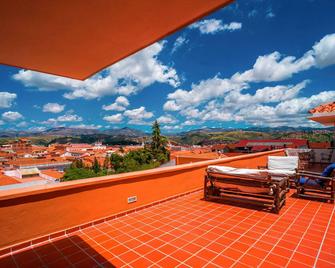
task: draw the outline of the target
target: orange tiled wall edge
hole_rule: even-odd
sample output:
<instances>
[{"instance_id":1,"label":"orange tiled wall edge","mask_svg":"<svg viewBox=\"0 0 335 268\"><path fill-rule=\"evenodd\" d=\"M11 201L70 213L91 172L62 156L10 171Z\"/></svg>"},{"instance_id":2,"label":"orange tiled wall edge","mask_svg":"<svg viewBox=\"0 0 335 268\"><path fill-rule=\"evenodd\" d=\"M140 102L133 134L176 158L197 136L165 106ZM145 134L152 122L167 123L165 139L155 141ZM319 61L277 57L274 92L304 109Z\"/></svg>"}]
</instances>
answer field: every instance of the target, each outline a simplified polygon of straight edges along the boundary
<instances>
[{"instance_id":1,"label":"orange tiled wall edge","mask_svg":"<svg viewBox=\"0 0 335 268\"><path fill-rule=\"evenodd\" d=\"M0 248L55 232L134 208L162 199L202 187L205 168L209 165L226 165L236 167L255 168L260 165L266 165L268 155L284 155L283 149L274 151L207 161L164 168L96 178L87 179L79 181L65 182L57 185L47 186L37 186L25 189L7 191L0 194ZM132 204L127 204L127 197L137 195L138 201Z\"/></svg>"}]
</instances>

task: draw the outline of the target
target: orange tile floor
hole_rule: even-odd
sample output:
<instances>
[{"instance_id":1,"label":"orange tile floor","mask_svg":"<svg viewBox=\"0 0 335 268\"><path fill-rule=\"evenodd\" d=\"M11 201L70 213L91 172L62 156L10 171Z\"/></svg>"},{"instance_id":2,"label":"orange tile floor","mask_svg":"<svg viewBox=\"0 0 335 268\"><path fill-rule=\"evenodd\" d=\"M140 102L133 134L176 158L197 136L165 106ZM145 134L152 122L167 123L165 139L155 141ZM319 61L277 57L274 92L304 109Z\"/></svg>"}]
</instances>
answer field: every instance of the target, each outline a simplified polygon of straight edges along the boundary
<instances>
[{"instance_id":1,"label":"orange tile floor","mask_svg":"<svg viewBox=\"0 0 335 268\"><path fill-rule=\"evenodd\" d=\"M63 237L25 250L0 259L0 267L139 267L335 267L335 226L334 205L317 201L306 200L289 197L286 205L278 215L252 207L235 206L228 204L203 201L201 192L196 192L98 225L73 233L67 237Z\"/></svg>"}]
</instances>

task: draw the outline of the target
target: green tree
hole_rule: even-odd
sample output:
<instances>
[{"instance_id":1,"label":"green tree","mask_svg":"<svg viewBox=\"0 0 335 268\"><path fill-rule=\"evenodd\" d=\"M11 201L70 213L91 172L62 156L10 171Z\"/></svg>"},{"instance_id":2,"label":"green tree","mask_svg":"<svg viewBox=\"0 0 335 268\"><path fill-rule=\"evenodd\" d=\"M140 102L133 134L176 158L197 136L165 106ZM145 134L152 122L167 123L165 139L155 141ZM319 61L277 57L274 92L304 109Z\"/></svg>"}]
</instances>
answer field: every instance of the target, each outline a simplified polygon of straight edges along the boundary
<instances>
[{"instance_id":1,"label":"green tree","mask_svg":"<svg viewBox=\"0 0 335 268\"><path fill-rule=\"evenodd\" d=\"M100 164L99 163L96 157L95 156L94 161L92 167L92 169L96 174L100 172L101 170Z\"/></svg>"},{"instance_id":2,"label":"green tree","mask_svg":"<svg viewBox=\"0 0 335 268\"><path fill-rule=\"evenodd\" d=\"M84 165L82 159L75 159L72 163L70 167L70 168L74 169L75 168L84 168Z\"/></svg>"},{"instance_id":3,"label":"green tree","mask_svg":"<svg viewBox=\"0 0 335 268\"><path fill-rule=\"evenodd\" d=\"M162 136L161 133L159 123L155 120L152 126L152 132L151 151L154 158L161 163L163 163L169 161L169 152L167 149L167 141L166 137Z\"/></svg>"},{"instance_id":4,"label":"green tree","mask_svg":"<svg viewBox=\"0 0 335 268\"><path fill-rule=\"evenodd\" d=\"M105 160L104 158L103 169L108 171L110 167L110 159L106 154Z\"/></svg>"},{"instance_id":5,"label":"green tree","mask_svg":"<svg viewBox=\"0 0 335 268\"><path fill-rule=\"evenodd\" d=\"M110 160L112 168L116 173L120 168L124 167L123 166L123 156L120 155L116 153L112 153L110 157Z\"/></svg>"}]
</instances>

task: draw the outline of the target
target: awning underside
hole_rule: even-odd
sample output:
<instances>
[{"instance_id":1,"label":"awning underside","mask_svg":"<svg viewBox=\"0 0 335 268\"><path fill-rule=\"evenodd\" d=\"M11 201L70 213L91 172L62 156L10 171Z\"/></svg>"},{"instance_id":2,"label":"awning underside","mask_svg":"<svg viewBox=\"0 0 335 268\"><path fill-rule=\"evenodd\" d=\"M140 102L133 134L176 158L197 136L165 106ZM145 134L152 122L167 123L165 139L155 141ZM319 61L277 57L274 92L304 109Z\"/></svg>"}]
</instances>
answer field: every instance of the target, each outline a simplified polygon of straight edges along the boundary
<instances>
[{"instance_id":1,"label":"awning underside","mask_svg":"<svg viewBox=\"0 0 335 268\"><path fill-rule=\"evenodd\" d=\"M74 0L68 1L64 0L52 1L38 0L30 1L8 0L0 2L0 63L32 70L78 79L84 79L112 64L155 42L169 34L227 4L233 0L171 0L167 1L149 0L106 0L90 1Z\"/></svg>"}]
</instances>

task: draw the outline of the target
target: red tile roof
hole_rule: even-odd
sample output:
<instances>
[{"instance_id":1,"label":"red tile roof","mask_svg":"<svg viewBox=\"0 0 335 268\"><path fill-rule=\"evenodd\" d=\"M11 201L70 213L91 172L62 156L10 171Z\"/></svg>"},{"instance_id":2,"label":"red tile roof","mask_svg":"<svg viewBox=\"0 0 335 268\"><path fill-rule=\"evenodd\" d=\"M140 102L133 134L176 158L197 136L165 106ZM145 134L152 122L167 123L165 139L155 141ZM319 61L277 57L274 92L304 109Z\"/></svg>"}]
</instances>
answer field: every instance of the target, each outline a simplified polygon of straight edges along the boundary
<instances>
[{"instance_id":1,"label":"red tile roof","mask_svg":"<svg viewBox=\"0 0 335 268\"><path fill-rule=\"evenodd\" d=\"M64 173L58 171L53 169L45 169L47 170L42 170L41 173L56 179L59 179L63 177L64 175Z\"/></svg>"},{"instance_id":2,"label":"red tile roof","mask_svg":"<svg viewBox=\"0 0 335 268\"><path fill-rule=\"evenodd\" d=\"M331 146L330 142L309 142L309 148L314 149L327 149L331 147Z\"/></svg>"},{"instance_id":3,"label":"red tile roof","mask_svg":"<svg viewBox=\"0 0 335 268\"><path fill-rule=\"evenodd\" d=\"M290 147L290 145L297 147L303 146L307 146L307 140L303 139L277 139L279 140L272 139L274 140L268 139L264 139L260 140L240 140L236 145L235 143L235 147L246 147L265 146L283 146L284 144L288 147Z\"/></svg>"},{"instance_id":4,"label":"red tile roof","mask_svg":"<svg viewBox=\"0 0 335 268\"><path fill-rule=\"evenodd\" d=\"M0 174L0 186L15 184L20 183L20 182L13 178L5 175L4 174Z\"/></svg>"},{"instance_id":5,"label":"red tile roof","mask_svg":"<svg viewBox=\"0 0 335 268\"><path fill-rule=\"evenodd\" d=\"M29 165L27 166L33 165L50 164L64 162L68 162L62 158L58 157L54 157L56 158L44 158L40 159L36 158L22 158L8 161L9 166L10 165L21 166Z\"/></svg>"},{"instance_id":6,"label":"red tile roof","mask_svg":"<svg viewBox=\"0 0 335 268\"><path fill-rule=\"evenodd\" d=\"M309 113L313 114L316 113L326 113L335 112L335 101L331 102L324 104L318 106L310 110L309 109Z\"/></svg>"}]
</instances>

